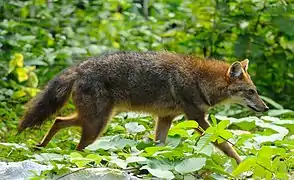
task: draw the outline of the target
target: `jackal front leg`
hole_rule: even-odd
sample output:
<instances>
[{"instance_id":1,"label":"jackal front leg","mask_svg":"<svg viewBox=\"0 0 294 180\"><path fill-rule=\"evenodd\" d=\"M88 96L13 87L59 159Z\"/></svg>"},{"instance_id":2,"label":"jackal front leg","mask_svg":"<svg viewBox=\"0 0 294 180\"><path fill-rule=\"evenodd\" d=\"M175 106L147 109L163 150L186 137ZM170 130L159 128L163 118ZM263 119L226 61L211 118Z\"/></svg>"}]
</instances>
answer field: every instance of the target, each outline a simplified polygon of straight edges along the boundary
<instances>
[{"instance_id":1,"label":"jackal front leg","mask_svg":"<svg viewBox=\"0 0 294 180\"><path fill-rule=\"evenodd\" d=\"M197 111L194 110L193 112L191 111L187 112L186 114L188 119L195 120L198 122L199 126L205 130L209 127L210 127L210 125L205 119L205 114L204 112L199 110ZM227 142L220 143L214 142L213 144L221 150L227 155L230 157L234 158L237 162L239 164L242 160L238 153L234 150L232 146Z\"/></svg>"}]
</instances>

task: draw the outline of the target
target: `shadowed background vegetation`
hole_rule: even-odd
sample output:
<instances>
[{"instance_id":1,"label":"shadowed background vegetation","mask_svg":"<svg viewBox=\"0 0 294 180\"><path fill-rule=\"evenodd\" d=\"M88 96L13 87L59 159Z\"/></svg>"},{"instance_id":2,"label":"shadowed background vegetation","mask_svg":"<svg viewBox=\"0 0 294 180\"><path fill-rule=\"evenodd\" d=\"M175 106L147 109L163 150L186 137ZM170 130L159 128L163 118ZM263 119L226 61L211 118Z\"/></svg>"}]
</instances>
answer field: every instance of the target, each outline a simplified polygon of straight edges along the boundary
<instances>
[{"instance_id":1,"label":"shadowed background vegetation","mask_svg":"<svg viewBox=\"0 0 294 180\"><path fill-rule=\"evenodd\" d=\"M247 58L251 61L249 71L261 94L271 98L288 108L294 108L293 102L294 80L294 17L293 4L284 0L233 0L229 1L221 0L210 1L204 0L195 1L189 0L163 0L159 1L145 0L111 0L107 1L93 0L61 0L57 1L49 0L34 0L22 1L13 0L0 2L0 51L1 85L0 100L7 99L11 95L18 100L28 93L14 92L21 90L25 87L41 87L58 72L69 65L86 57L100 54L107 51L126 50L130 51L165 50L188 54L193 54L220 59L224 59L230 62ZM21 53L24 58L24 66L27 70L16 69L11 61L16 53ZM5 87L13 91L6 92ZM34 94L32 89L29 94ZM40 83L36 83L38 78Z\"/></svg>"},{"instance_id":2,"label":"shadowed background vegetation","mask_svg":"<svg viewBox=\"0 0 294 180\"><path fill-rule=\"evenodd\" d=\"M252 78L261 94L280 103L270 102L271 107L294 109L294 3L286 0L194 0L103 0L11 0L7 1L1 0L0 5L0 123L0 137L7 141L16 141L14 135L7 136L10 129L15 131L19 118L23 111L23 105L33 96L55 75L63 69L90 56L96 56L104 52L119 51L146 51L150 50L159 51L167 50L179 53L199 55L205 57L211 57L229 62L246 59L250 59L249 70ZM62 136L61 142L73 136ZM63 146L74 147L74 144L67 144ZM269 134L274 131L267 131L262 133ZM36 144L29 140L26 144ZM72 112L72 105L67 108ZM69 114L66 110L63 114ZM53 141L53 146L57 146Z\"/></svg>"}]
</instances>

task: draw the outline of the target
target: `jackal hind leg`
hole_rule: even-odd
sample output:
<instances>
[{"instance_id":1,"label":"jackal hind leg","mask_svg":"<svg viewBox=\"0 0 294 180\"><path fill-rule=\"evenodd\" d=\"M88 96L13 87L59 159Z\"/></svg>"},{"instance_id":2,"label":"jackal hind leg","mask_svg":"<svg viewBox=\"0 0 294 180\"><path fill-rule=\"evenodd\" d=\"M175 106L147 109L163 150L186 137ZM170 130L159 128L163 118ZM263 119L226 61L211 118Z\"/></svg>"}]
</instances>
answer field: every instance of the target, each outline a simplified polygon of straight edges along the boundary
<instances>
[{"instance_id":1,"label":"jackal hind leg","mask_svg":"<svg viewBox=\"0 0 294 180\"><path fill-rule=\"evenodd\" d=\"M186 115L188 119L195 120L198 122L199 126L205 130L210 126L209 121L208 123L205 119L205 113L199 110L195 110L191 111L189 109L187 113L186 111ZM241 157L239 155L231 145L227 142L220 143L214 142L213 144L226 154L228 156L235 159L236 160L238 164L242 161Z\"/></svg>"},{"instance_id":2,"label":"jackal hind leg","mask_svg":"<svg viewBox=\"0 0 294 180\"><path fill-rule=\"evenodd\" d=\"M104 99L96 103L90 103L86 106L88 107L83 107L83 109L79 114L84 121L83 120L82 129L82 133L80 141L76 148L78 150L82 150L89 145L92 144L103 131L107 124L111 116L113 107L112 103L105 99Z\"/></svg>"},{"instance_id":3,"label":"jackal hind leg","mask_svg":"<svg viewBox=\"0 0 294 180\"><path fill-rule=\"evenodd\" d=\"M166 142L167 136L169 130L171 125L174 118L174 116L159 116L156 123L155 132L155 141L159 141L160 144L164 144Z\"/></svg>"},{"instance_id":4,"label":"jackal hind leg","mask_svg":"<svg viewBox=\"0 0 294 180\"><path fill-rule=\"evenodd\" d=\"M45 147L50 141L57 132L62 129L65 128L73 126L80 126L81 124L81 122L79 120L77 115L75 113L74 115L66 117L56 117L54 123L50 129L44 137L40 144L36 146L41 147Z\"/></svg>"}]
</instances>

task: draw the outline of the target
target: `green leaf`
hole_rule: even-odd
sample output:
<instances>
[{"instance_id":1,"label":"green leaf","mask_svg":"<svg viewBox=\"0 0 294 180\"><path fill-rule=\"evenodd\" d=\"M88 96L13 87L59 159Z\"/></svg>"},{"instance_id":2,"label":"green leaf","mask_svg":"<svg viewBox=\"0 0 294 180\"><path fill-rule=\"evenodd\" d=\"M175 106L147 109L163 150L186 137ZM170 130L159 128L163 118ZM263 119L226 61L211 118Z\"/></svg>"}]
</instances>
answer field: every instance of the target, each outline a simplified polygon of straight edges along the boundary
<instances>
[{"instance_id":1,"label":"green leaf","mask_svg":"<svg viewBox=\"0 0 294 180\"><path fill-rule=\"evenodd\" d=\"M173 170L174 166L170 161L166 160L164 160L150 159L147 164L140 169L146 169L154 176L159 178L172 179L174 178L174 174L169 170Z\"/></svg>"},{"instance_id":2,"label":"green leaf","mask_svg":"<svg viewBox=\"0 0 294 180\"><path fill-rule=\"evenodd\" d=\"M273 109L274 110L269 110L268 113L269 116L279 116L290 113L293 114L294 112L292 110L286 109L281 109L277 110Z\"/></svg>"},{"instance_id":3,"label":"green leaf","mask_svg":"<svg viewBox=\"0 0 294 180\"><path fill-rule=\"evenodd\" d=\"M175 128L171 128L168 133L169 136L173 136L178 135L181 137L185 138L189 137L189 135L187 131L187 130Z\"/></svg>"},{"instance_id":4,"label":"green leaf","mask_svg":"<svg viewBox=\"0 0 294 180\"><path fill-rule=\"evenodd\" d=\"M12 73L15 69L16 68L16 64L17 62L13 59L14 60L10 60L9 63L9 67L8 74Z\"/></svg>"},{"instance_id":5,"label":"green leaf","mask_svg":"<svg viewBox=\"0 0 294 180\"><path fill-rule=\"evenodd\" d=\"M94 154L90 154L85 157L84 158L81 154L77 152L74 152L70 154L70 160L71 162L76 164L79 168L84 166L91 162L96 162L94 163L99 164L101 162L102 158L101 156Z\"/></svg>"},{"instance_id":6,"label":"green leaf","mask_svg":"<svg viewBox=\"0 0 294 180\"><path fill-rule=\"evenodd\" d=\"M211 114L210 117L213 123L213 126L217 126L217 121L214 115Z\"/></svg>"},{"instance_id":7,"label":"green leaf","mask_svg":"<svg viewBox=\"0 0 294 180\"><path fill-rule=\"evenodd\" d=\"M233 134L229 131L225 130L222 130L219 134L219 136L222 136L217 138L219 139L217 139L218 143L221 143L225 141L226 140L230 139L232 136L233 138Z\"/></svg>"},{"instance_id":8,"label":"green leaf","mask_svg":"<svg viewBox=\"0 0 294 180\"><path fill-rule=\"evenodd\" d=\"M217 125L217 126L219 130L224 129L226 129L230 123L230 121L228 120L224 120L220 121Z\"/></svg>"},{"instance_id":9,"label":"green leaf","mask_svg":"<svg viewBox=\"0 0 294 180\"><path fill-rule=\"evenodd\" d=\"M24 66L24 62L23 59L24 61L23 55L19 53L15 53L14 55L14 59L16 63L16 66L19 67L23 67Z\"/></svg>"},{"instance_id":10,"label":"green leaf","mask_svg":"<svg viewBox=\"0 0 294 180\"><path fill-rule=\"evenodd\" d=\"M157 152L160 151L169 149L171 149L165 146L156 146L154 147L148 147L144 149L145 151L146 152L148 153L146 154L152 155Z\"/></svg>"},{"instance_id":11,"label":"green leaf","mask_svg":"<svg viewBox=\"0 0 294 180\"><path fill-rule=\"evenodd\" d=\"M128 157L126 160L127 163L142 162L148 161L147 160L147 158L138 156L130 156L132 157Z\"/></svg>"},{"instance_id":12,"label":"green leaf","mask_svg":"<svg viewBox=\"0 0 294 180\"><path fill-rule=\"evenodd\" d=\"M36 96L38 92L39 94L40 90L41 89L33 88L26 87L25 89L24 87L25 92L26 92L32 97Z\"/></svg>"},{"instance_id":13,"label":"green leaf","mask_svg":"<svg viewBox=\"0 0 294 180\"><path fill-rule=\"evenodd\" d=\"M274 108L279 109L283 109L283 106L279 104L273 100L267 97L263 96L260 95L261 98L268 103L274 107Z\"/></svg>"},{"instance_id":14,"label":"green leaf","mask_svg":"<svg viewBox=\"0 0 294 180\"><path fill-rule=\"evenodd\" d=\"M24 90L20 90L15 92L14 91L12 98L16 99L26 96L26 94Z\"/></svg>"},{"instance_id":15,"label":"green leaf","mask_svg":"<svg viewBox=\"0 0 294 180\"><path fill-rule=\"evenodd\" d=\"M197 144L195 148L198 152L203 152L205 147L209 145L211 141L210 142L211 136L211 134L207 134L208 133L204 134L204 135L200 137L199 142L198 140Z\"/></svg>"},{"instance_id":16,"label":"green leaf","mask_svg":"<svg viewBox=\"0 0 294 180\"><path fill-rule=\"evenodd\" d=\"M59 161L64 160L64 157L62 155L54 153L42 153L40 154L34 154L33 157L34 157L36 161L42 162L46 161L50 162L49 161L57 160Z\"/></svg>"},{"instance_id":17,"label":"green leaf","mask_svg":"<svg viewBox=\"0 0 294 180\"><path fill-rule=\"evenodd\" d=\"M210 126L212 127L207 128L206 133L208 133L213 134L217 132L217 127L216 127Z\"/></svg>"},{"instance_id":18,"label":"green leaf","mask_svg":"<svg viewBox=\"0 0 294 180\"><path fill-rule=\"evenodd\" d=\"M102 157L96 154L90 154L86 156L86 160L87 159L94 161L97 165L98 164L101 162L102 158Z\"/></svg>"},{"instance_id":19,"label":"green leaf","mask_svg":"<svg viewBox=\"0 0 294 180\"><path fill-rule=\"evenodd\" d=\"M15 72L17 76L18 82L22 82L28 80L29 77L28 76L27 72L25 68L17 68L16 67Z\"/></svg>"},{"instance_id":20,"label":"green leaf","mask_svg":"<svg viewBox=\"0 0 294 180\"><path fill-rule=\"evenodd\" d=\"M193 120L186 120L188 121L181 122L177 124L173 127L171 128L174 129L195 129L199 127L197 126L199 126L197 122Z\"/></svg>"},{"instance_id":21,"label":"green leaf","mask_svg":"<svg viewBox=\"0 0 294 180\"><path fill-rule=\"evenodd\" d=\"M193 172L199 170L203 167L205 166L206 162L206 158L189 158L182 161L182 162L178 164L175 168L176 171L182 174Z\"/></svg>"},{"instance_id":22,"label":"green leaf","mask_svg":"<svg viewBox=\"0 0 294 180\"><path fill-rule=\"evenodd\" d=\"M18 53L14 54L12 61L11 59L9 63L9 67L8 74L9 74L15 70L15 68L23 68L24 63L23 62L23 58L22 54Z\"/></svg>"},{"instance_id":23,"label":"green leaf","mask_svg":"<svg viewBox=\"0 0 294 180\"><path fill-rule=\"evenodd\" d=\"M146 130L144 126L143 125L139 125L138 122L130 122L126 124L125 123L125 127L130 134L134 134L145 131Z\"/></svg>"},{"instance_id":24,"label":"green leaf","mask_svg":"<svg viewBox=\"0 0 294 180\"><path fill-rule=\"evenodd\" d=\"M35 72L30 72L29 74L28 83L29 87L31 87L36 88L38 85L38 78Z\"/></svg>"},{"instance_id":25,"label":"green leaf","mask_svg":"<svg viewBox=\"0 0 294 180\"><path fill-rule=\"evenodd\" d=\"M256 127L256 123L255 123L258 118L256 117L249 117L237 119L235 118L223 116L216 116L216 118L223 121L225 120L229 120L231 124L234 124L241 128L241 129L249 131L250 130Z\"/></svg>"},{"instance_id":26,"label":"green leaf","mask_svg":"<svg viewBox=\"0 0 294 180\"><path fill-rule=\"evenodd\" d=\"M117 149L122 149L128 146L132 147L132 146L136 145L136 142L133 140L123 138L118 135L114 136L106 136L102 137L94 142L94 143L86 147L86 149L93 151L95 151L99 149L109 150L110 149L116 150Z\"/></svg>"},{"instance_id":27,"label":"green leaf","mask_svg":"<svg viewBox=\"0 0 294 180\"><path fill-rule=\"evenodd\" d=\"M238 166L232 173L233 176L235 176L239 175L244 172L246 172L250 170L254 167L255 167L256 164L258 159L256 158L258 157L250 157L252 158L248 158L242 161Z\"/></svg>"},{"instance_id":28,"label":"green leaf","mask_svg":"<svg viewBox=\"0 0 294 180\"><path fill-rule=\"evenodd\" d=\"M119 167L123 169L125 169L127 167L128 163L124 160L117 158L113 158L113 160L112 158L110 162L115 164Z\"/></svg>"},{"instance_id":29,"label":"green leaf","mask_svg":"<svg viewBox=\"0 0 294 180\"><path fill-rule=\"evenodd\" d=\"M174 175L171 171L158 169L153 169L147 168L147 169L150 173L151 174L156 177L160 178L169 179L174 179Z\"/></svg>"},{"instance_id":30,"label":"green leaf","mask_svg":"<svg viewBox=\"0 0 294 180\"><path fill-rule=\"evenodd\" d=\"M178 135L174 135L176 136L168 136L166 146L173 147L171 148L175 148L180 144L181 140L181 137Z\"/></svg>"},{"instance_id":31,"label":"green leaf","mask_svg":"<svg viewBox=\"0 0 294 180\"><path fill-rule=\"evenodd\" d=\"M83 167L88 164L88 163L92 161L92 160L87 159L83 157L80 153L74 152L70 154L70 162L74 163L75 164L80 168Z\"/></svg>"}]
</instances>

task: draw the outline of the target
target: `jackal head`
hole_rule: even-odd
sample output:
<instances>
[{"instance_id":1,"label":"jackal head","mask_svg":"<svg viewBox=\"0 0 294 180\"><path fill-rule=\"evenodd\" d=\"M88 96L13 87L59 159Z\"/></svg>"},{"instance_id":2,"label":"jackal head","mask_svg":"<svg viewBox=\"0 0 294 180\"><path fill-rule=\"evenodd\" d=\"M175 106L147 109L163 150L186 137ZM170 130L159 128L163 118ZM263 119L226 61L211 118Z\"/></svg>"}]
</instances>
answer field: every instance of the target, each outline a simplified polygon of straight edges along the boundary
<instances>
[{"instance_id":1,"label":"jackal head","mask_svg":"<svg viewBox=\"0 0 294 180\"><path fill-rule=\"evenodd\" d=\"M256 87L252 81L247 71L248 67L249 61L250 60L246 59L244 61L238 62L233 63L229 68L226 75L228 79L229 83L228 90L229 99L235 103L242 105L248 106L250 108L258 112L263 112L268 110L269 109L267 105L262 101L257 92Z\"/></svg>"}]
</instances>

